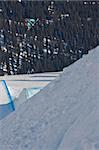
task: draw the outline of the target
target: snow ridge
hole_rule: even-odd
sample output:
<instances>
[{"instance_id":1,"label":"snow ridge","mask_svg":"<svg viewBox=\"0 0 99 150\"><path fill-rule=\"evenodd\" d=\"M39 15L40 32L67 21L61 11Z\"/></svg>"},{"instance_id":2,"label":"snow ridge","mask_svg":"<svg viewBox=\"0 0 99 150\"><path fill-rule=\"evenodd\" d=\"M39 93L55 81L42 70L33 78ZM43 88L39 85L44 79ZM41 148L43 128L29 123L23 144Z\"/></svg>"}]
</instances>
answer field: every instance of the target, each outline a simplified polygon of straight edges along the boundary
<instances>
[{"instance_id":1,"label":"snow ridge","mask_svg":"<svg viewBox=\"0 0 99 150\"><path fill-rule=\"evenodd\" d=\"M26 102L17 108L16 111L0 122L0 149L5 150L58 150L99 150L99 46L93 50L87 55L70 66L64 69L63 74L53 82L46 87L39 93L31 98Z\"/></svg>"}]
</instances>

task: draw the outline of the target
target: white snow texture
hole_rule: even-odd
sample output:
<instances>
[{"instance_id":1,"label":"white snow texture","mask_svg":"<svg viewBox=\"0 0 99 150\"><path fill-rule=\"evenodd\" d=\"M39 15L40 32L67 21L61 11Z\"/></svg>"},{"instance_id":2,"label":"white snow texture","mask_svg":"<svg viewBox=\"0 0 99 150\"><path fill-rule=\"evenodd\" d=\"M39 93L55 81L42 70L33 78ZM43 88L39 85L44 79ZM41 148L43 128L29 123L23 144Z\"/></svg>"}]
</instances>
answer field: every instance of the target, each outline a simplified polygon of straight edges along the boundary
<instances>
[{"instance_id":1,"label":"white snow texture","mask_svg":"<svg viewBox=\"0 0 99 150\"><path fill-rule=\"evenodd\" d=\"M99 150L99 46L89 52L90 53L70 66L64 69L63 73L56 80L51 83L37 94L21 105L17 107L16 111L12 113L7 117L0 121L0 150Z\"/></svg>"}]
</instances>

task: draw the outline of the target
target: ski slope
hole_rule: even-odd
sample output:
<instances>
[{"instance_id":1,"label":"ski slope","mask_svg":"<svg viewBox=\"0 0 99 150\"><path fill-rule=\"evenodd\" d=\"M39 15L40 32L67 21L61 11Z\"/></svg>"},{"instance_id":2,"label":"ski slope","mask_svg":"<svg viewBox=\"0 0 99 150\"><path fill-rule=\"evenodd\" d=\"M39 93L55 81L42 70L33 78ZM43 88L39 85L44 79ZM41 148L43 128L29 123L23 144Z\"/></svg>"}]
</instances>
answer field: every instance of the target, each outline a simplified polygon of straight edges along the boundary
<instances>
[{"instance_id":1,"label":"ski slope","mask_svg":"<svg viewBox=\"0 0 99 150\"><path fill-rule=\"evenodd\" d=\"M7 116L8 115L14 111L12 110L16 110L16 106L17 107L26 101L31 97L36 94L41 90L47 85L60 75L63 72L48 72L46 73L38 73L34 74L20 75L9 75L1 76L0 79L0 111L0 120ZM10 94L10 98L9 96Z\"/></svg>"},{"instance_id":2,"label":"ski slope","mask_svg":"<svg viewBox=\"0 0 99 150\"><path fill-rule=\"evenodd\" d=\"M24 88L26 90L31 90L33 91L34 89L34 94L31 95L33 95L41 89L48 85L51 81L55 80L55 78L59 76L62 72L50 72L46 73L41 73L21 75L10 75L0 76L0 93L1 91L3 92L0 98L0 105L4 104L8 104L9 102L6 97L5 94L4 90L6 89L2 89L2 80L5 80L8 88L11 95L14 99L14 100L19 98L21 93L22 95L24 91L23 92ZM2 97L4 98L1 98Z\"/></svg>"},{"instance_id":3,"label":"ski slope","mask_svg":"<svg viewBox=\"0 0 99 150\"><path fill-rule=\"evenodd\" d=\"M32 97L17 108L15 112L10 114L9 116L4 119L0 121L0 149L3 150L99 150L99 46L91 51L85 56L70 66L64 69L64 72L56 80L51 83L40 92L36 95Z\"/></svg>"}]
</instances>

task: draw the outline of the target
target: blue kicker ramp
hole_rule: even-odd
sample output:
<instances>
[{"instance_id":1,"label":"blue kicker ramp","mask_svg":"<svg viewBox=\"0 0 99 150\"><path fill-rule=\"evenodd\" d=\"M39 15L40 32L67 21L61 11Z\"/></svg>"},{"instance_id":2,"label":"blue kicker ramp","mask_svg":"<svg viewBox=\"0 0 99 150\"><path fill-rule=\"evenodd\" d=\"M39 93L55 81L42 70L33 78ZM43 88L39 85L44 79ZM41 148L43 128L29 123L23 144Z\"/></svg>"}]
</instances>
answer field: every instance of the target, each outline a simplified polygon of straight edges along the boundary
<instances>
[{"instance_id":1,"label":"blue kicker ramp","mask_svg":"<svg viewBox=\"0 0 99 150\"><path fill-rule=\"evenodd\" d=\"M0 105L0 120L7 116L8 114L15 110L13 97L12 97L10 93L7 85L5 80L2 80L2 84L4 88L7 95L9 101L8 104L4 104ZM1 94L2 94L2 93L1 92Z\"/></svg>"}]
</instances>

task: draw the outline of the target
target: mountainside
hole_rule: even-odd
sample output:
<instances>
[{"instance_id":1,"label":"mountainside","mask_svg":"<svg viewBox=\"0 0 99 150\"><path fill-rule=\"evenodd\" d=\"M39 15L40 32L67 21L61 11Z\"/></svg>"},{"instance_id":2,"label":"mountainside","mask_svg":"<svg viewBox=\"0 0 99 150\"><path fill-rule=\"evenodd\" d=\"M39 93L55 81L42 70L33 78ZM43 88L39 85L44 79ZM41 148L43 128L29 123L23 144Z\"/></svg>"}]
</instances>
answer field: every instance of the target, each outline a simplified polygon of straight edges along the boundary
<instances>
[{"instance_id":1,"label":"mountainside","mask_svg":"<svg viewBox=\"0 0 99 150\"><path fill-rule=\"evenodd\" d=\"M50 84L39 93L31 98L26 102L18 107L16 111L3 120L0 121L0 149L5 150L47 150L58 150L56 149L63 150L99 150L99 46L93 50L87 55L70 66L66 68L59 78Z\"/></svg>"},{"instance_id":2,"label":"mountainside","mask_svg":"<svg viewBox=\"0 0 99 150\"><path fill-rule=\"evenodd\" d=\"M24 0L20 1L5 1L1 0L0 3L0 75L7 74L21 74L50 71L60 71L65 67L71 64L77 60L82 57L83 54L87 54L89 50L99 45L99 1L68 1L70 0L64 1L28 1Z\"/></svg>"}]
</instances>

